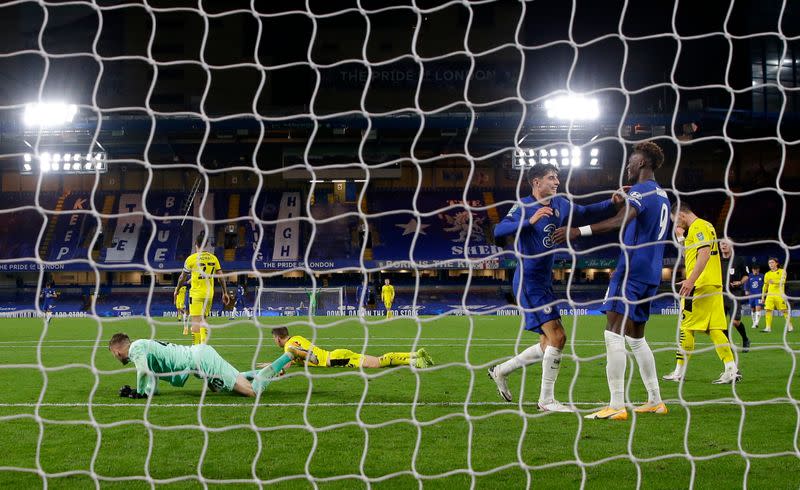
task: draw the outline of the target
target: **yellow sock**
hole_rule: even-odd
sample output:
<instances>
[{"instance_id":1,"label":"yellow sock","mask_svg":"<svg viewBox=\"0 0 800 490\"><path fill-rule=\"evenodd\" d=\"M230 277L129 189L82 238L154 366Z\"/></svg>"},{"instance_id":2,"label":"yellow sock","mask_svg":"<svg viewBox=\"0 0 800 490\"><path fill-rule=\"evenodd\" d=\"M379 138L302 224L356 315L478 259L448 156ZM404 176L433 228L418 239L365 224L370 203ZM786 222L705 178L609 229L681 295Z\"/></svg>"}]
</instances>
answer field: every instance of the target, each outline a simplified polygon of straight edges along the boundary
<instances>
[{"instance_id":1,"label":"yellow sock","mask_svg":"<svg viewBox=\"0 0 800 490\"><path fill-rule=\"evenodd\" d=\"M688 357L688 354L684 354L683 350L689 350L684 347L686 332L682 327L679 332L679 345L681 348L676 353L676 364L679 366L683 366L685 363L685 357ZM694 347L692 341L692 349Z\"/></svg>"},{"instance_id":2,"label":"yellow sock","mask_svg":"<svg viewBox=\"0 0 800 490\"><path fill-rule=\"evenodd\" d=\"M694 331L690 330L682 329L680 331L680 345L684 353L679 352L678 356L677 364L680 366L684 365L685 363L690 357L695 347L695 338Z\"/></svg>"},{"instance_id":3,"label":"yellow sock","mask_svg":"<svg viewBox=\"0 0 800 490\"><path fill-rule=\"evenodd\" d=\"M208 339L208 329L205 327L201 327L200 330L200 335L201 343L207 343Z\"/></svg>"},{"instance_id":4,"label":"yellow sock","mask_svg":"<svg viewBox=\"0 0 800 490\"><path fill-rule=\"evenodd\" d=\"M722 330L715 330L709 330L709 336L714 344L718 355L722 362L726 364L733 361L734 357L730 347L728 338L725 335Z\"/></svg>"},{"instance_id":5,"label":"yellow sock","mask_svg":"<svg viewBox=\"0 0 800 490\"><path fill-rule=\"evenodd\" d=\"M767 310L765 314L766 329L768 330L771 329L772 322L773 316L772 310Z\"/></svg>"},{"instance_id":6,"label":"yellow sock","mask_svg":"<svg viewBox=\"0 0 800 490\"><path fill-rule=\"evenodd\" d=\"M404 352L402 353L387 353L380 357L380 367L396 366L401 365L410 365L411 352Z\"/></svg>"},{"instance_id":7,"label":"yellow sock","mask_svg":"<svg viewBox=\"0 0 800 490\"><path fill-rule=\"evenodd\" d=\"M192 339L193 345L197 345L201 343L202 343L201 334L200 332L196 332L192 331Z\"/></svg>"}]
</instances>

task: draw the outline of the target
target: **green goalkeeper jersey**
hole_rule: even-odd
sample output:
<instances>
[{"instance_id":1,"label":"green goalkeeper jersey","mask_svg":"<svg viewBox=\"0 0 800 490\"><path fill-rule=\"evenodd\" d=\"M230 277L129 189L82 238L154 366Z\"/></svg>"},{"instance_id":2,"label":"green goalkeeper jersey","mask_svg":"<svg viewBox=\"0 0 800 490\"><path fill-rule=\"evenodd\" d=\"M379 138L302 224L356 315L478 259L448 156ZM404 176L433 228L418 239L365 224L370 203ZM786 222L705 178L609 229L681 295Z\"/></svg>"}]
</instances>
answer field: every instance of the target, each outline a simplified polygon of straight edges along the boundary
<instances>
[{"instance_id":1,"label":"green goalkeeper jersey","mask_svg":"<svg viewBox=\"0 0 800 490\"><path fill-rule=\"evenodd\" d=\"M154 340L139 339L131 343L128 354L129 360L135 364L137 372L137 393L151 395L157 393L157 379L162 379L177 387L182 387L189 377L189 373L194 367L192 351L190 347Z\"/></svg>"}]
</instances>

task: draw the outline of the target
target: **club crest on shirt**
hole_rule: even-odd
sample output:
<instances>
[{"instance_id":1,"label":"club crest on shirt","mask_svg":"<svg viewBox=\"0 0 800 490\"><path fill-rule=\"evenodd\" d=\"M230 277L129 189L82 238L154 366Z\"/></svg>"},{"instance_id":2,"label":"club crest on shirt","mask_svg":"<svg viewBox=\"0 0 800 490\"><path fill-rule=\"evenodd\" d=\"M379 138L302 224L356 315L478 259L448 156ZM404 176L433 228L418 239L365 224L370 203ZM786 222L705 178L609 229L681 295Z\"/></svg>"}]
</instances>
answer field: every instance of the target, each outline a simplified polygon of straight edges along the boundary
<instances>
[{"instance_id":1,"label":"club crest on shirt","mask_svg":"<svg viewBox=\"0 0 800 490\"><path fill-rule=\"evenodd\" d=\"M701 241L704 241L705 239L704 234L701 232L700 232L696 234L696 238Z\"/></svg>"},{"instance_id":2,"label":"club crest on shirt","mask_svg":"<svg viewBox=\"0 0 800 490\"><path fill-rule=\"evenodd\" d=\"M554 215L557 218L561 217L560 216L560 212L558 208L555 208L553 209Z\"/></svg>"},{"instance_id":3,"label":"club crest on shirt","mask_svg":"<svg viewBox=\"0 0 800 490\"><path fill-rule=\"evenodd\" d=\"M546 314L550 314L552 311L552 307L550 306L546 306L543 308L543 312Z\"/></svg>"}]
</instances>

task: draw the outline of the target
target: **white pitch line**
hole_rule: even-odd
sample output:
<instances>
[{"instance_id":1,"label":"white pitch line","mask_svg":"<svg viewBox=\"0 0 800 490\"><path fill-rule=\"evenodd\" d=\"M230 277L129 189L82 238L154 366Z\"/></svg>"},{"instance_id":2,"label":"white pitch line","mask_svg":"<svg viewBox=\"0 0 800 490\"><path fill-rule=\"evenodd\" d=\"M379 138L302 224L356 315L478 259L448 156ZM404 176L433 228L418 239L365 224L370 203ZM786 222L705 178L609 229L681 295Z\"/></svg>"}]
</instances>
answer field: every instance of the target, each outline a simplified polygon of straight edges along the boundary
<instances>
[{"instance_id":1,"label":"white pitch line","mask_svg":"<svg viewBox=\"0 0 800 490\"><path fill-rule=\"evenodd\" d=\"M425 347L462 348L467 346L475 348L513 347L517 346L522 347L529 345L523 342L518 343L512 342L495 342L487 343L465 342L462 338L461 341L444 344L434 344L423 342L417 342L416 346ZM94 344L62 345L32 344L0 344L0 349L8 348L15 349L23 348L62 349L89 349L97 346L102 350L106 349L104 343ZM397 343L367 343L367 348L378 347L410 347L412 342L401 342ZM229 344L211 343L212 347L231 348L253 348L258 344ZM568 344L579 346L604 346L605 342L601 341L579 340ZM794 346L798 342L787 342L787 344L781 343L763 343L755 344L753 348L766 347L777 347ZM649 345L660 346L673 346L677 348L677 342L651 341ZM714 343L706 342L697 342L697 346L710 346ZM358 345L350 345L349 348L357 352L360 350ZM261 343L262 347L272 347L271 343Z\"/></svg>"},{"instance_id":2,"label":"white pitch line","mask_svg":"<svg viewBox=\"0 0 800 490\"><path fill-rule=\"evenodd\" d=\"M471 402L467 404L460 402L367 402L362 403L354 402L329 402L309 403L297 402L275 403L260 403L256 406L277 407L339 407L346 406L350 407L367 406L394 406L409 407L413 406L454 407L475 406L502 406L512 408L519 405L518 403L499 402ZM0 403L0 408L11 407L104 407L134 407L145 408L145 403L53 403ZM238 403L150 403L151 407L177 408L182 407L196 407L200 405L204 407L254 407L254 404ZM598 406L608 404L600 402L576 402L572 405ZM536 406L537 402L523 402L522 406Z\"/></svg>"}]
</instances>

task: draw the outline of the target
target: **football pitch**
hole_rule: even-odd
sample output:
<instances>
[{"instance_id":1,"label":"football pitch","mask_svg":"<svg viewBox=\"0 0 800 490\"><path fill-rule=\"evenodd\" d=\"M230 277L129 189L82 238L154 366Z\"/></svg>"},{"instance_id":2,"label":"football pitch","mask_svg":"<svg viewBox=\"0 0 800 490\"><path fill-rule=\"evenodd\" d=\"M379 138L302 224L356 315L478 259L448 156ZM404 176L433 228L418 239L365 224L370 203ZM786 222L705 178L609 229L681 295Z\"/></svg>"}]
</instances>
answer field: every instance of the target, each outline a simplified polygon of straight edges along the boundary
<instances>
[{"instance_id":1,"label":"football pitch","mask_svg":"<svg viewBox=\"0 0 800 490\"><path fill-rule=\"evenodd\" d=\"M257 488L256 478L277 488L417 488L419 479L426 488L577 488L583 483L589 488L688 488L693 479L696 488L800 488L800 424L799 333L783 334L783 320L777 317L772 334L751 333L753 350L737 354L744 380L734 387L711 385L723 368L707 337L700 334L684 385L662 382L662 392L671 412L666 416L646 414L621 422L583 420L582 416L608 400L603 337L604 316L564 317L568 340L555 394L560 401L574 403L580 414L541 414L536 407L541 369L538 364L510 376L515 403L501 402L485 368L514 354L519 335L519 317L454 317L360 322L352 319L318 318L315 343L325 349L346 348L375 355L426 347L438 365L424 372L406 367L377 370L308 369L293 367L288 375L271 384L259 402L229 394L205 393L200 381L192 377L182 390L160 382L160 394L149 401L122 399L116 394L123 384L135 385L135 370L122 367L107 350L107 341L114 332L187 344L178 322L151 323L143 319L54 319L45 331L40 319L0 320L0 484L2 488L40 488L45 474L48 488L88 488L98 482L102 487L150 488L149 477L161 488L184 488L233 482L235 488ZM224 358L243 371L281 354L272 342L269 327L287 322L286 318L262 320L260 328L247 321L216 321L210 342ZM659 376L673 369L677 318L673 316L653 316L646 334L655 352ZM628 360L628 398L634 403L647 399L636 365ZM299 322L290 326L291 333L312 337L312 328ZM537 340L536 334L522 333L519 351Z\"/></svg>"}]
</instances>

